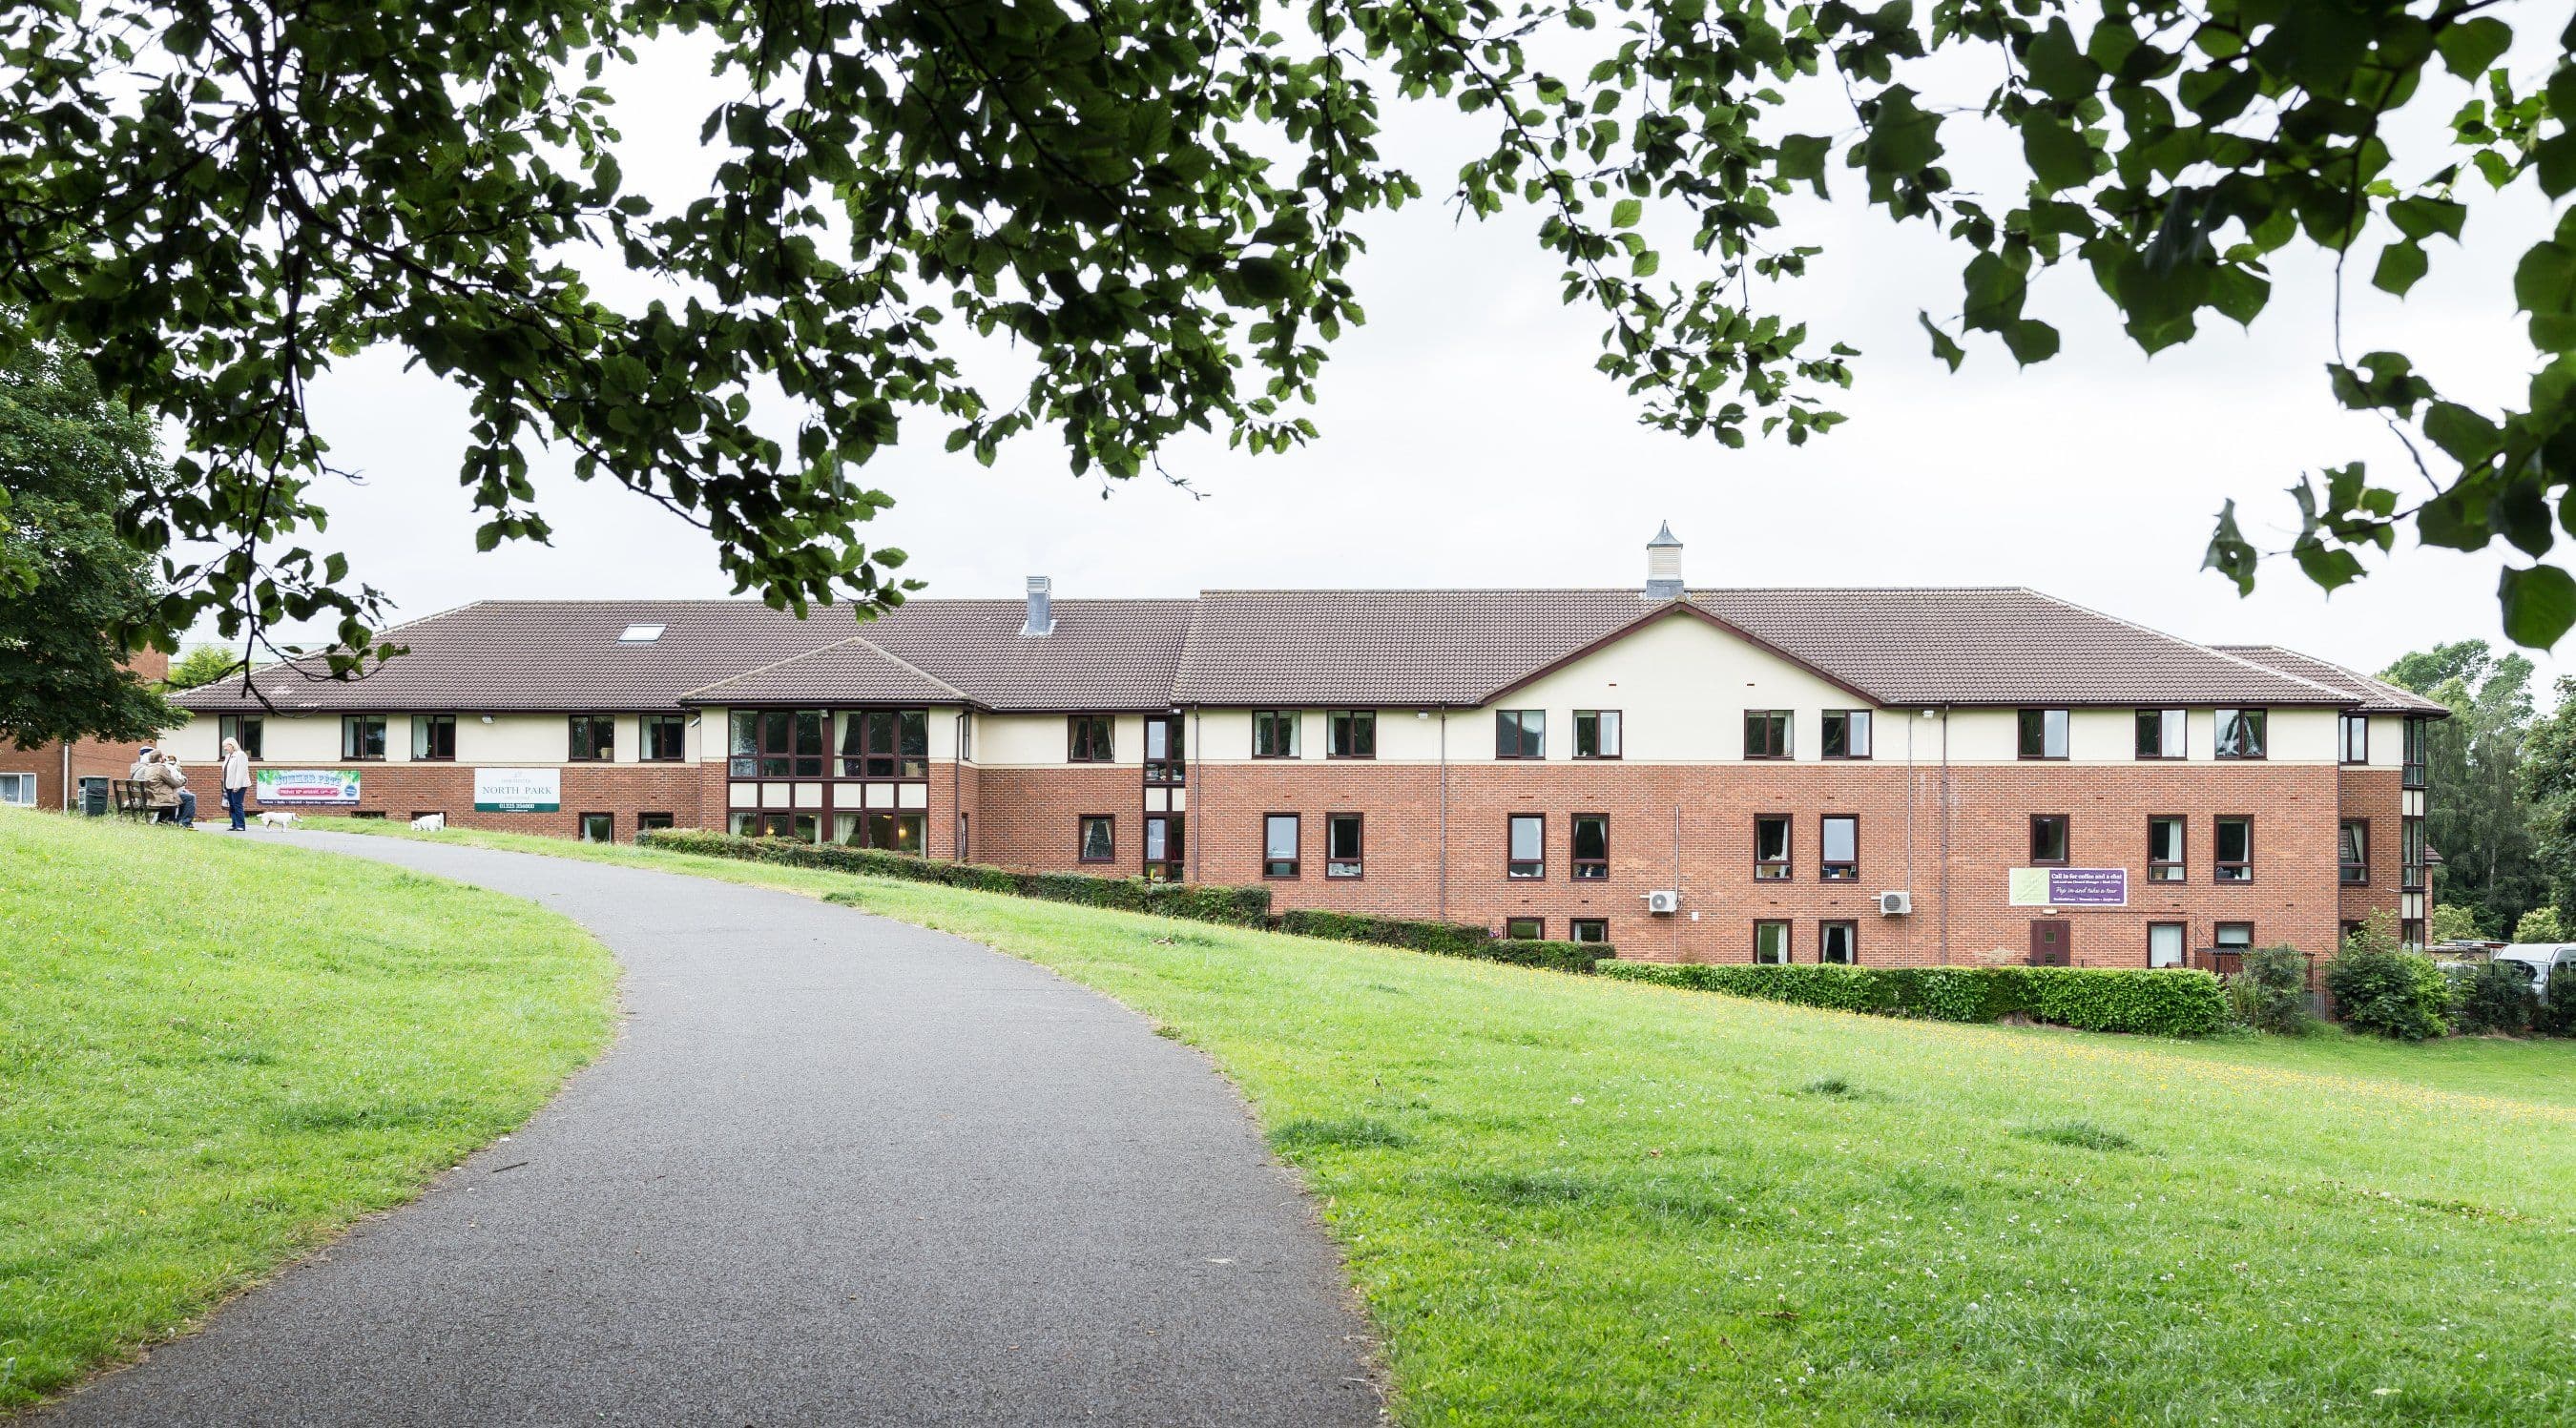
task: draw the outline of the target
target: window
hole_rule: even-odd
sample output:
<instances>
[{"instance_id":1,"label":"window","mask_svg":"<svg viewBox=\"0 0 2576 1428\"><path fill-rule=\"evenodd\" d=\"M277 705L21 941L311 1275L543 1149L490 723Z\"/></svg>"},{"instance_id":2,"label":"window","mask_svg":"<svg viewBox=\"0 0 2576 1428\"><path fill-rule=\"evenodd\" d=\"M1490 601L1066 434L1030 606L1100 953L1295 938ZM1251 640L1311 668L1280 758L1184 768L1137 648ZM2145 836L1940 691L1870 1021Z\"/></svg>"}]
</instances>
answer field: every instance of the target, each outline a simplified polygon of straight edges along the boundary
<instances>
[{"instance_id":1,"label":"window","mask_svg":"<svg viewBox=\"0 0 2576 1428\"><path fill-rule=\"evenodd\" d=\"M1749 759L1785 759L1791 757L1791 715L1789 711L1773 710L1747 710L1744 715L1744 758Z\"/></svg>"},{"instance_id":2,"label":"window","mask_svg":"<svg viewBox=\"0 0 2576 1428\"><path fill-rule=\"evenodd\" d=\"M2215 822L2214 859L2215 881L2226 883L2243 883L2252 881L2252 857L2253 823L2250 817L2219 817Z\"/></svg>"},{"instance_id":3,"label":"window","mask_svg":"<svg viewBox=\"0 0 2576 1428\"><path fill-rule=\"evenodd\" d=\"M757 776L759 768L759 717L758 712L738 709L731 712L728 749L729 755L729 775L735 778L749 778Z\"/></svg>"},{"instance_id":4,"label":"window","mask_svg":"<svg viewBox=\"0 0 2576 1428\"><path fill-rule=\"evenodd\" d=\"M1544 815L1509 815L1507 822L1507 875L1514 879L1539 879L1545 877L1544 832Z\"/></svg>"},{"instance_id":5,"label":"window","mask_svg":"<svg viewBox=\"0 0 2576 1428\"><path fill-rule=\"evenodd\" d=\"M1591 918L1576 918L1569 921L1569 940L1578 943L1600 944L1608 942L1607 919Z\"/></svg>"},{"instance_id":6,"label":"window","mask_svg":"<svg viewBox=\"0 0 2576 1428\"><path fill-rule=\"evenodd\" d=\"M1253 712L1253 758L1299 758L1299 715L1294 711L1258 710Z\"/></svg>"},{"instance_id":7,"label":"window","mask_svg":"<svg viewBox=\"0 0 2576 1428\"><path fill-rule=\"evenodd\" d=\"M2161 759L2181 759L2187 757L2187 715L2183 709L2138 709L2136 713L2136 758L2144 760Z\"/></svg>"},{"instance_id":8,"label":"window","mask_svg":"<svg viewBox=\"0 0 2576 1428\"><path fill-rule=\"evenodd\" d=\"M960 715L956 721L957 737L957 759L961 762L971 762L973 758L973 738L976 722L972 715Z\"/></svg>"},{"instance_id":9,"label":"window","mask_svg":"<svg viewBox=\"0 0 2576 1428\"><path fill-rule=\"evenodd\" d=\"M1176 881L1181 878L1184 864L1184 818L1172 815L1148 815L1144 821L1144 876L1150 881ZM963 840L964 826L961 814L959 858L965 857Z\"/></svg>"},{"instance_id":10,"label":"window","mask_svg":"<svg viewBox=\"0 0 2576 1428\"><path fill-rule=\"evenodd\" d=\"M960 861L967 861L971 856L970 829L970 815L962 810L957 813L955 835L955 858Z\"/></svg>"},{"instance_id":11,"label":"window","mask_svg":"<svg viewBox=\"0 0 2576 1428\"><path fill-rule=\"evenodd\" d=\"M255 715L219 715L219 739L232 738L247 756L255 760L261 759L264 730L264 717Z\"/></svg>"},{"instance_id":12,"label":"window","mask_svg":"<svg viewBox=\"0 0 2576 1428\"><path fill-rule=\"evenodd\" d=\"M1496 759L1543 759L1545 755L1545 713L1541 710L1503 710L1496 713Z\"/></svg>"},{"instance_id":13,"label":"window","mask_svg":"<svg viewBox=\"0 0 2576 1428\"><path fill-rule=\"evenodd\" d=\"M1580 814L1573 817L1570 875L1576 881L1606 880L1609 876L1608 816L1598 814Z\"/></svg>"},{"instance_id":14,"label":"window","mask_svg":"<svg viewBox=\"0 0 2576 1428\"><path fill-rule=\"evenodd\" d=\"M1081 815L1078 819L1078 860L1087 863L1115 862L1114 818L1109 815Z\"/></svg>"},{"instance_id":15,"label":"window","mask_svg":"<svg viewBox=\"0 0 2576 1428\"><path fill-rule=\"evenodd\" d=\"M2151 883L2178 883L2186 880L2186 820L2180 816L2151 816L2148 821L2148 852L2147 881Z\"/></svg>"},{"instance_id":16,"label":"window","mask_svg":"<svg viewBox=\"0 0 2576 1428\"><path fill-rule=\"evenodd\" d=\"M1872 757L1872 713L1867 710L1825 710L1822 717L1821 757L1828 759L1867 759Z\"/></svg>"},{"instance_id":17,"label":"window","mask_svg":"<svg viewBox=\"0 0 2576 1428\"><path fill-rule=\"evenodd\" d=\"M1069 732L1068 761L1076 763L1105 763L1114 761L1114 719L1107 715L1072 715L1068 719Z\"/></svg>"},{"instance_id":18,"label":"window","mask_svg":"<svg viewBox=\"0 0 2576 1428\"><path fill-rule=\"evenodd\" d=\"M686 756L687 715L660 714L642 716L640 734L640 757L646 761L682 761Z\"/></svg>"},{"instance_id":19,"label":"window","mask_svg":"<svg viewBox=\"0 0 2576 1428\"><path fill-rule=\"evenodd\" d=\"M2266 711L2259 709L2220 709L2215 712L2214 757L2221 759L2265 759Z\"/></svg>"},{"instance_id":20,"label":"window","mask_svg":"<svg viewBox=\"0 0 2576 1428\"><path fill-rule=\"evenodd\" d=\"M347 760L383 760L387 752L387 719L380 715L344 715L342 721L342 759Z\"/></svg>"},{"instance_id":21,"label":"window","mask_svg":"<svg viewBox=\"0 0 2576 1428\"><path fill-rule=\"evenodd\" d=\"M0 773L0 804L27 807L35 806L37 797L36 786L36 775L32 773Z\"/></svg>"},{"instance_id":22,"label":"window","mask_svg":"<svg viewBox=\"0 0 2576 1428\"><path fill-rule=\"evenodd\" d=\"M1183 718L1176 713L1149 717L1144 722L1144 782L1155 785L1178 786L1186 782L1186 755Z\"/></svg>"},{"instance_id":23,"label":"window","mask_svg":"<svg viewBox=\"0 0 2576 1428\"><path fill-rule=\"evenodd\" d=\"M662 623L633 623L626 626L618 637L619 643L632 644L648 644L658 642L667 627Z\"/></svg>"},{"instance_id":24,"label":"window","mask_svg":"<svg viewBox=\"0 0 2576 1428\"><path fill-rule=\"evenodd\" d=\"M614 843L614 817L611 813L593 812L581 814L579 820L579 841L587 843Z\"/></svg>"},{"instance_id":25,"label":"window","mask_svg":"<svg viewBox=\"0 0 2576 1428\"><path fill-rule=\"evenodd\" d=\"M1334 758L1372 759L1376 757L1375 736L1376 712L1367 710L1331 711L1328 717L1328 756Z\"/></svg>"},{"instance_id":26,"label":"window","mask_svg":"<svg viewBox=\"0 0 2576 1428\"><path fill-rule=\"evenodd\" d=\"M2339 881L2346 885L2367 885L2370 881L2369 858L2369 821L2365 819L2346 819L2341 821L2339 832Z\"/></svg>"},{"instance_id":27,"label":"window","mask_svg":"<svg viewBox=\"0 0 2576 1428\"><path fill-rule=\"evenodd\" d=\"M2023 759L2066 759L2069 753L2069 712L2065 709L2027 709L2018 710L2018 756Z\"/></svg>"},{"instance_id":28,"label":"window","mask_svg":"<svg viewBox=\"0 0 2576 1428\"><path fill-rule=\"evenodd\" d=\"M1791 960L1791 925L1788 921L1760 920L1754 923L1753 962L1758 965L1787 965Z\"/></svg>"},{"instance_id":29,"label":"window","mask_svg":"<svg viewBox=\"0 0 2576 1428\"><path fill-rule=\"evenodd\" d=\"M2184 965L2186 958L2186 930L2184 924L2172 922L2149 923L2147 931L2147 965L2151 968L2170 968Z\"/></svg>"},{"instance_id":30,"label":"window","mask_svg":"<svg viewBox=\"0 0 2576 1428\"><path fill-rule=\"evenodd\" d=\"M2347 712L2340 717L2340 761L2345 764L2367 764L2369 760L2369 720L2367 715Z\"/></svg>"},{"instance_id":31,"label":"window","mask_svg":"<svg viewBox=\"0 0 2576 1428\"><path fill-rule=\"evenodd\" d=\"M925 851L926 813L877 810L858 814L843 813L834 815L834 839L841 844L917 855Z\"/></svg>"},{"instance_id":32,"label":"window","mask_svg":"<svg viewBox=\"0 0 2576 1428\"><path fill-rule=\"evenodd\" d=\"M2401 820L2401 890L2418 893L2425 889L2427 859L2424 820L2420 817L2406 817Z\"/></svg>"},{"instance_id":33,"label":"window","mask_svg":"<svg viewBox=\"0 0 2576 1428\"><path fill-rule=\"evenodd\" d=\"M1364 871L1364 817L1358 813L1333 813L1327 817L1327 878L1361 878Z\"/></svg>"},{"instance_id":34,"label":"window","mask_svg":"<svg viewBox=\"0 0 2576 1428\"><path fill-rule=\"evenodd\" d=\"M1578 759L1620 759L1623 755L1622 710L1576 710L1574 717L1574 757Z\"/></svg>"},{"instance_id":35,"label":"window","mask_svg":"<svg viewBox=\"0 0 2576 1428\"><path fill-rule=\"evenodd\" d=\"M1506 919L1505 938L1511 940L1544 940L1544 919L1534 917L1515 917Z\"/></svg>"},{"instance_id":36,"label":"window","mask_svg":"<svg viewBox=\"0 0 2576 1428\"><path fill-rule=\"evenodd\" d=\"M2033 815L2029 821L2029 844L2030 862L2034 865L2061 865L2068 862L2070 845L2069 818L2065 815Z\"/></svg>"},{"instance_id":37,"label":"window","mask_svg":"<svg viewBox=\"0 0 2576 1428\"><path fill-rule=\"evenodd\" d=\"M1828 964L1857 965L1857 923L1849 920L1820 921L1818 957L1819 962Z\"/></svg>"},{"instance_id":38,"label":"window","mask_svg":"<svg viewBox=\"0 0 2576 1428\"><path fill-rule=\"evenodd\" d=\"M2400 923L2400 938L2401 946L2409 950L2422 950L2425 944L2425 922L2421 919L2402 919Z\"/></svg>"},{"instance_id":39,"label":"window","mask_svg":"<svg viewBox=\"0 0 2576 1428\"><path fill-rule=\"evenodd\" d=\"M735 778L821 778L825 769L825 717L820 711L746 710L732 710L729 746L729 771ZM577 717L574 758L583 758ZM604 743L598 758L609 757Z\"/></svg>"},{"instance_id":40,"label":"window","mask_svg":"<svg viewBox=\"0 0 2576 1428\"><path fill-rule=\"evenodd\" d=\"M2221 922L2214 925L2214 943L2217 947L2242 949L2254 946L2254 924L2249 922Z\"/></svg>"},{"instance_id":41,"label":"window","mask_svg":"<svg viewBox=\"0 0 2576 1428\"><path fill-rule=\"evenodd\" d=\"M818 815L809 813L735 811L729 815L729 831L739 836L791 838L801 842L818 842L820 825Z\"/></svg>"},{"instance_id":42,"label":"window","mask_svg":"<svg viewBox=\"0 0 2576 1428\"><path fill-rule=\"evenodd\" d=\"M1299 844L1300 840L1300 822L1298 814L1265 814L1263 850L1263 877L1269 879L1294 879L1300 876Z\"/></svg>"},{"instance_id":43,"label":"window","mask_svg":"<svg viewBox=\"0 0 2576 1428\"><path fill-rule=\"evenodd\" d=\"M666 812L644 812L638 814L636 826L639 833L647 831L671 829L675 827L674 815Z\"/></svg>"},{"instance_id":44,"label":"window","mask_svg":"<svg viewBox=\"0 0 2576 1428\"><path fill-rule=\"evenodd\" d=\"M1787 815L1760 815L1755 818L1754 841L1754 875L1757 880L1787 880L1792 877L1791 854L1791 818Z\"/></svg>"},{"instance_id":45,"label":"window","mask_svg":"<svg viewBox=\"0 0 2576 1428\"><path fill-rule=\"evenodd\" d=\"M591 715L574 715L569 717L568 760L573 761L610 761L614 755L614 721L611 716Z\"/></svg>"},{"instance_id":46,"label":"window","mask_svg":"<svg viewBox=\"0 0 2576 1428\"><path fill-rule=\"evenodd\" d=\"M1827 815L1821 818L1821 855L1820 878L1825 881L1857 881L1857 817L1850 815Z\"/></svg>"},{"instance_id":47,"label":"window","mask_svg":"<svg viewBox=\"0 0 2576 1428\"><path fill-rule=\"evenodd\" d=\"M2421 789L2426 787L2426 736L2427 720L2419 717L2409 717L2403 727L2402 760L2403 765L2402 786L2408 789Z\"/></svg>"},{"instance_id":48,"label":"window","mask_svg":"<svg viewBox=\"0 0 2576 1428\"><path fill-rule=\"evenodd\" d=\"M920 780L928 776L926 710L875 710L850 713L844 716L840 754L840 775L847 778Z\"/></svg>"},{"instance_id":49,"label":"window","mask_svg":"<svg viewBox=\"0 0 2576 1428\"><path fill-rule=\"evenodd\" d=\"M381 821L387 818L387 813L381 810L373 811L366 811L352 810L347 816L353 819Z\"/></svg>"},{"instance_id":50,"label":"window","mask_svg":"<svg viewBox=\"0 0 2576 1428\"><path fill-rule=\"evenodd\" d=\"M411 758L417 761L453 761L455 757L456 719L452 714L415 714L412 719L412 735Z\"/></svg>"}]
</instances>

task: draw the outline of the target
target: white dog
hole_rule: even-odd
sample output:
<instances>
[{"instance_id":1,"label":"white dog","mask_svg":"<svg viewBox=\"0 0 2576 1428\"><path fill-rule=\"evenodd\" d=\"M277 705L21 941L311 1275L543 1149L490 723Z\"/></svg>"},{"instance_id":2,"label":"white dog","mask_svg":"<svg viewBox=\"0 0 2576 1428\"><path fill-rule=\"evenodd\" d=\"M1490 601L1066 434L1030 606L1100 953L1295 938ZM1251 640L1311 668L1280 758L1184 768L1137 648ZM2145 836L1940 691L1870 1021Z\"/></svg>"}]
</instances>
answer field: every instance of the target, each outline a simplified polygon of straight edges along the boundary
<instances>
[{"instance_id":1,"label":"white dog","mask_svg":"<svg viewBox=\"0 0 2576 1428\"><path fill-rule=\"evenodd\" d=\"M446 819L444 813L429 813L412 819L410 825L413 830L426 832L443 830L446 826Z\"/></svg>"},{"instance_id":2,"label":"white dog","mask_svg":"<svg viewBox=\"0 0 2576 1428\"><path fill-rule=\"evenodd\" d=\"M298 814L292 811L263 811L257 815L260 825L269 828L291 828L298 822Z\"/></svg>"}]
</instances>

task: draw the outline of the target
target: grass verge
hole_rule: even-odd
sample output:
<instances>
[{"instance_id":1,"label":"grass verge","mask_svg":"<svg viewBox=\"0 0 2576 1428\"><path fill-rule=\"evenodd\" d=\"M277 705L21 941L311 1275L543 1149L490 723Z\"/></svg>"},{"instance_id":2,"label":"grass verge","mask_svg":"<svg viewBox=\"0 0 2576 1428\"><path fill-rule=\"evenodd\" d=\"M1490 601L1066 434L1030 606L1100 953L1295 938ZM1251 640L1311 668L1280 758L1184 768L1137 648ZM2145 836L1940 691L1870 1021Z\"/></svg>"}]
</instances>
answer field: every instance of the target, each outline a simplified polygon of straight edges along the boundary
<instances>
[{"instance_id":1,"label":"grass verge","mask_svg":"<svg viewBox=\"0 0 2576 1428\"><path fill-rule=\"evenodd\" d=\"M2454 1042L2433 1059L2344 1037L2198 1044L1868 1018L844 875L464 832L438 836L824 894L999 947L1113 995L1207 1052L1246 1092L1281 1155L1302 1168L1385 1342L1400 1418L1411 1423L1850 1421L2521 1422L2576 1415L2576 1216L2563 1191L2576 1171L2575 1046Z\"/></svg>"},{"instance_id":2,"label":"grass verge","mask_svg":"<svg viewBox=\"0 0 2576 1428\"><path fill-rule=\"evenodd\" d=\"M25 1405L162 1336L371 1212L408 1200L436 1173L523 1121L613 1035L614 963L571 921L521 901L378 865L242 838L0 811L0 1411Z\"/></svg>"}]
</instances>

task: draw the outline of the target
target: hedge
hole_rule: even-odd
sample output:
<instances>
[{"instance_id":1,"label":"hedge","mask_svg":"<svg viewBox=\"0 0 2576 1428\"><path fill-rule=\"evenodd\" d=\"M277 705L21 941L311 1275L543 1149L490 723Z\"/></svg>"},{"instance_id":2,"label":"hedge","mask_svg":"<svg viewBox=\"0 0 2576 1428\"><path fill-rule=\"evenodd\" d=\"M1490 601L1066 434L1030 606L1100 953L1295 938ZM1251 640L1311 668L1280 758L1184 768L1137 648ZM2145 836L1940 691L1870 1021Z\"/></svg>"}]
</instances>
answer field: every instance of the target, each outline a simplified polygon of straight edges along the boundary
<instances>
[{"instance_id":1,"label":"hedge","mask_svg":"<svg viewBox=\"0 0 2576 1428\"><path fill-rule=\"evenodd\" d=\"M1608 977L1848 1011L1983 1023L2014 1013L2083 1030L2195 1037L2222 1029L2229 1023L2228 1001L2217 978L2204 971L2046 968L1866 968L1836 965L1763 966L1692 964L1676 965L1604 961L1594 970Z\"/></svg>"},{"instance_id":2,"label":"hedge","mask_svg":"<svg viewBox=\"0 0 2576 1428\"><path fill-rule=\"evenodd\" d=\"M1463 924L1411 921L1302 908L1271 916L1269 889L1161 882L1061 872L1030 872L934 860L915 855L781 838L749 838L713 831L670 829L639 833L637 844L670 851L886 877L1223 924L1265 928L1329 940L1373 944L1587 974L1597 960L1614 955L1607 944L1495 939L1486 928Z\"/></svg>"}]
</instances>

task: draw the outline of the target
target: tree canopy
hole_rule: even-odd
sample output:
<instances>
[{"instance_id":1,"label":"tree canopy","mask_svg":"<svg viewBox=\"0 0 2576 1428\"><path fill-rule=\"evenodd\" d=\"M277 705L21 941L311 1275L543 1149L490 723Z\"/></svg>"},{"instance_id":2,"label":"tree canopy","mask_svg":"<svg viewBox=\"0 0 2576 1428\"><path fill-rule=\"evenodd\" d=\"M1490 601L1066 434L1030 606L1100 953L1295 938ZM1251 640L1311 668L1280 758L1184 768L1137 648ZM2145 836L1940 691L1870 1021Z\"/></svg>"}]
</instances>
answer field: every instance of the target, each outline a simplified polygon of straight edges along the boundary
<instances>
[{"instance_id":1,"label":"tree canopy","mask_svg":"<svg viewBox=\"0 0 2576 1428\"><path fill-rule=\"evenodd\" d=\"M887 497L850 479L911 422L975 458L1044 427L1079 469L1131 478L1192 429L1271 452L1317 435L1305 414L1327 347L1365 315L1349 277L1367 215L1424 194L1387 142L1390 110L1453 105L1487 126L1447 197L1467 217L1530 210L1569 301L1604 315L1600 368L1657 428L1726 443L1829 432L1856 351L1781 315L1769 285L1802 276L1819 252L1782 215L1784 196L1840 188L1898 221L1935 224L1960 250L1960 294L1923 300L1927 341L1955 369L1979 336L2026 364L2058 352L2033 280L2063 264L2086 272L2145 351L2189 340L2210 315L2248 324L2266 307L2275 255L2305 247L2363 260L2376 287L2405 294L2490 193L2529 184L2554 204L2576 185L2572 35L2520 34L2495 0L2118 0L2079 12L2043 0L1769 4L1769 0L1319 0L1295 9L1238 0L884 0L874 3L522 0L390 8L346 0L70 0L0 13L0 297L25 304L41 332L93 354L106 386L184 427L192 449L125 506L129 536L167 561L160 634L213 611L227 636L322 614L359 659L384 601L303 540L323 522L329 454L313 431L308 384L335 359L385 345L470 392L474 424L459 466L486 545L547 535L528 472L539 444L706 527L738 585L781 605L900 602L902 553L861 539ZM2575 509L2576 214L2563 214L2514 273L2533 372L2525 400L2490 410L2447 397L2402 353L2336 349L2325 379L2343 404L2384 417L2411 457L2402 480L2327 452L2293 490L2302 528L2285 553L2331 589L2410 528L2426 542L2475 550L2501 537L2539 563L2507 571L2498 594L2510 636L2546 646L2576 621L2576 579L2546 560ZM657 208L623 181L606 75L669 32L707 36L738 95L705 118L713 186L693 202ZM1969 193L1944 161L1962 131L1981 125L2016 140L2018 183ZM987 392L962 375L958 344L1007 340L1032 360L1024 389ZM656 280L665 298L612 302L572 261L585 248ZM2206 562L2250 589L2261 559L2228 503ZM792 439L763 434L753 400L778 391L801 419Z\"/></svg>"},{"instance_id":2,"label":"tree canopy","mask_svg":"<svg viewBox=\"0 0 2576 1428\"><path fill-rule=\"evenodd\" d=\"M0 348L0 735L24 749L73 738L148 739L173 722L172 712L158 694L126 666L127 648L102 637L107 630L147 626L158 602L148 560L120 536L115 515L131 493L157 479L158 459L148 419L101 395L84 362L48 347L25 343Z\"/></svg>"}]
</instances>

